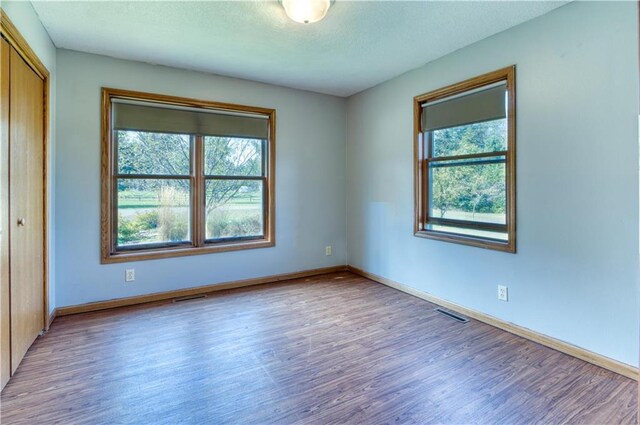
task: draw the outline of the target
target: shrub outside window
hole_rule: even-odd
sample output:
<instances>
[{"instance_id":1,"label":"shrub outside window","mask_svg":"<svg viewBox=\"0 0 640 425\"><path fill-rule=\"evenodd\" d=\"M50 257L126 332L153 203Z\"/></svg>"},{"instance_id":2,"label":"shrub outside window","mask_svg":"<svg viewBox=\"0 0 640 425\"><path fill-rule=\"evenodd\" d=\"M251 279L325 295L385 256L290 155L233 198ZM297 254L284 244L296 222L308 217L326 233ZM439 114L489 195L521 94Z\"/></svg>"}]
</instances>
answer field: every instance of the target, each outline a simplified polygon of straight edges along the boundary
<instances>
[{"instance_id":1,"label":"shrub outside window","mask_svg":"<svg viewBox=\"0 0 640 425\"><path fill-rule=\"evenodd\" d=\"M102 261L106 263L138 260L272 246L275 242L274 234L275 110L104 88L103 93L102 210Z\"/></svg>"},{"instance_id":2,"label":"shrub outside window","mask_svg":"<svg viewBox=\"0 0 640 425\"><path fill-rule=\"evenodd\" d=\"M415 213L414 232L416 236L511 252L515 251L515 67L509 67L418 96L414 98L415 160Z\"/></svg>"}]
</instances>

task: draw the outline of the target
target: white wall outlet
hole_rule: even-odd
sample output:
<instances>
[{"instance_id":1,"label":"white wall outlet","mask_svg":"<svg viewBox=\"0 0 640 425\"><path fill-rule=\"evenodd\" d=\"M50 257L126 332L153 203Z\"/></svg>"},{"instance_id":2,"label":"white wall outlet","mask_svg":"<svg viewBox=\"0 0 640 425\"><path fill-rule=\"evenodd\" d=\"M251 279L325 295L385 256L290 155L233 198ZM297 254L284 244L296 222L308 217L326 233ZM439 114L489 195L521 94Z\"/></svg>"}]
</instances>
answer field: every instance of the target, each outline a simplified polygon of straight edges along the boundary
<instances>
[{"instance_id":1,"label":"white wall outlet","mask_svg":"<svg viewBox=\"0 0 640 425\"><path fill-rule=\"evenodd\" d=\"M326 246L325 249L325 255L327 256L331 256L332 254L332 246Z\"/></svg>"},{"instance_id":2,"label":"white wall outlet","mask_svg":"<svg viewBox=\"0 0 640 425\"><path fill-rule=\"evenodd\" d=\"M508 301L508 287L503 285L498 285L498 299L504 301Z\"/></svg>"},{"instance_id":3,"label":"white wall outlet","mask_svg":"<svg viewBox=\"0 0 640 425\"><path fill-rule=\"evenodd\" d=\"M125 281L127 282L131 282L135 281L135 269L126 269L125 274Z\"/></svg>"}]
</instances>

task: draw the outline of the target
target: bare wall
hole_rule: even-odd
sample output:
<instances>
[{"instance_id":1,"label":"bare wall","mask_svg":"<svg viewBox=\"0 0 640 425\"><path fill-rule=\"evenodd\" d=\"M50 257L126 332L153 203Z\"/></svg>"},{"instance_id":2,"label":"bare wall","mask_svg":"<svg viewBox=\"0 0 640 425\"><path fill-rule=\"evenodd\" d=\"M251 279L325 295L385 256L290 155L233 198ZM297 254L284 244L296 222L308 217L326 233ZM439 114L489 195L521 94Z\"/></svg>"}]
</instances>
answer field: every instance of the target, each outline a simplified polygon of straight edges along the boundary
<instances>
[{"instance_id":1,"label":"bare wall","mask_svg":"<svg viewBox=\"0 0 640 425\"><path fill-rule=\"evenodd\" d=\"M345 99L236 79L58 49L58 92L65 94L57 100L56 191L57 307L229 281L345 264L346 258L345 233L345 149L346 103ZM102 86L273 108L277 110L276 139L276 247L110 265L100 265L100 91ZM136 282L124 284L124 276L126 268L136 268ZM333 245L333 256L325 256L325 245Z\"/></svg>"},{"instance_id":2,"label":"bare wall","mask_svg":"<svg viewBox=\"0 0 640 425\"><path fill-rule=\"evenodd\" d=\"M349 264L418 289L633 365L638 364L638 303L637 299L638 237L638 15L635 2L576 2L465 48L350 98L347 111L347 234ZM516 255L413 237L412 96L512 64L517 65L517 179L518 251ZM510 300L506 303L497 300L497 284L509 285Z\"/></svg>"}]
</instances>

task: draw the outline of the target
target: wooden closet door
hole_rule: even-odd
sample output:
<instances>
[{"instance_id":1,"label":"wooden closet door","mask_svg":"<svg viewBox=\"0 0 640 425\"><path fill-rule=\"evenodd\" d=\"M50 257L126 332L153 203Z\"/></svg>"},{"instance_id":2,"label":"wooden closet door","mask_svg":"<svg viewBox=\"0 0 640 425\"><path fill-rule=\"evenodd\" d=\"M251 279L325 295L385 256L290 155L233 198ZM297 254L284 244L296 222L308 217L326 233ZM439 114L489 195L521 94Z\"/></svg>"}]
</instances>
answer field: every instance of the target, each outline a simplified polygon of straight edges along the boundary
<instances>
[{"instance_id":1,"label":"wooden closet door","mask_svg":"<svg viewBox=\"0 0 640 425\"><path fill-rule=\"evenodd\" d=\"M7 41L2 37L0 52L0 172L0 388L3 388L9 379L11 373L10 364L10 352L9 277L9 261L8 190L8 140L9 134L8 130L9 120L9 73L10 47Z\"/></svg>"},{"instance_id":2,"label":"wooden closet door","mask_svg":"<svg viewBox=\"0 0 640 425\"><path fill-rule=\"evenodd\" d=\"M44 82L24 61L15 50L11 47L10 68L10 95L9 156L10 163L9 182L10 277L11 323L11 368L14 373L28 349L44 327L43 297L44 289L44 269L43 265L44 243L43 235L44 215L43 191L44 149Z\"/></svg>"}]
</instances>

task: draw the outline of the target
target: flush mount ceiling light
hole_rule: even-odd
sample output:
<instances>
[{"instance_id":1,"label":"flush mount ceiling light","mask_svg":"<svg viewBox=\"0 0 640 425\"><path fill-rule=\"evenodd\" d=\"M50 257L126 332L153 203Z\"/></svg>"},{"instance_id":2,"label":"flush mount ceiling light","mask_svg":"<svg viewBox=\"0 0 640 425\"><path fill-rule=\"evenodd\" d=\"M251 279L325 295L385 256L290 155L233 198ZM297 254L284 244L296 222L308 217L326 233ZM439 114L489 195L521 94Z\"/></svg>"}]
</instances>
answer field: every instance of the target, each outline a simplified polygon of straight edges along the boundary
<instances>
[{"instance_id":1,"label":"flush mount ceiling light","mask_svg":"<svg viewBox=\"0 0 640 425\"><path fill-rule=\"evenodd\" d=\"M294 21L306 24L313 23L319 21L325 17L330 7L334 0L279 0L288 16Z\"/></svg>"}]
</instances>

